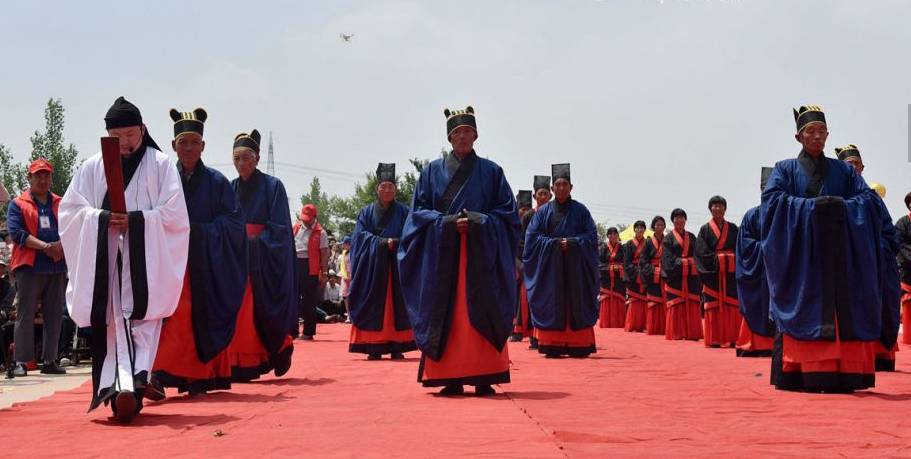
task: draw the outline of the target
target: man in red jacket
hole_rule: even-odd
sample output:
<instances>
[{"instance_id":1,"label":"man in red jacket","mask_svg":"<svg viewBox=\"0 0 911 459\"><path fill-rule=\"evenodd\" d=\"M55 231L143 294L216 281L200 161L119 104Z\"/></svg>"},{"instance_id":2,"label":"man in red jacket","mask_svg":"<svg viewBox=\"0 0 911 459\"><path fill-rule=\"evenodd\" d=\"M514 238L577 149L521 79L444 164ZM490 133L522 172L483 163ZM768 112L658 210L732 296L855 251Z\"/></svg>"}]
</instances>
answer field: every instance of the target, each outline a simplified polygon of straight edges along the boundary
<instances>
[{"instance_id":1,"label":"man in red jacket","mask_svg":"<svg viewBox=\"0 0 911 459\"><path fill-rule=\"evenodd\" d=\"M59 234L57 217L60 197L50 192L53 168L46 159L37 159L31 163L28 169L29 188L9 204L7 217L9 232L13 242L11 263L10 267L17 279L19 301L14 336L16 365L13 376L27 376L27 362L34 360L34 321L38 305L42 304L43 318L43 361L42 374L66 374L65 370L59 367L56 362L61 329L67 270Z\"/></svg>"},{"instance_id":2,"label":"man in red jacket","mask_svg":"<svg viewBox=\"0 0 911 459\"><path fill-rule=\"evenodd\" d=\"M299 304L300 315L303 320L303 331L300 339L312 340L316 332L317 315L316 310L317 304L322 301L322 288L328 279L328 262L329 256L328 237L325 231L317 220L318 211L316 206L312 204L306 204L302 209L298 223L294 225L293 231L296 250Z\"/></svg>"}]
</instances>

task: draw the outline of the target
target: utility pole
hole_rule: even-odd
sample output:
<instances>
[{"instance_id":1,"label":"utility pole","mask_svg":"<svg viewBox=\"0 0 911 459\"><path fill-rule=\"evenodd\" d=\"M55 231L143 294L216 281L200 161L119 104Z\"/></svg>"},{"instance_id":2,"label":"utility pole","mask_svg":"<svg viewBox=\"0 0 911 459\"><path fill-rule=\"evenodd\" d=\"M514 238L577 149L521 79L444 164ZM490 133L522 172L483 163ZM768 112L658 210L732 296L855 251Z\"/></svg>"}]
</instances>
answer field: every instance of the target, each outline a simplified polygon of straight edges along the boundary
<instances>
[{"instance_id":1,"label":"utility pole","mask_svg":"<svg viewBox=\"0 0 911 459\"><path fill-rule=\"evenodd\" d=\"M269 133L269 146L268 151L267 166L266 168L269 175L275 176L274 157L273 141L272 130Z\"/></svg>"}]
</instances>

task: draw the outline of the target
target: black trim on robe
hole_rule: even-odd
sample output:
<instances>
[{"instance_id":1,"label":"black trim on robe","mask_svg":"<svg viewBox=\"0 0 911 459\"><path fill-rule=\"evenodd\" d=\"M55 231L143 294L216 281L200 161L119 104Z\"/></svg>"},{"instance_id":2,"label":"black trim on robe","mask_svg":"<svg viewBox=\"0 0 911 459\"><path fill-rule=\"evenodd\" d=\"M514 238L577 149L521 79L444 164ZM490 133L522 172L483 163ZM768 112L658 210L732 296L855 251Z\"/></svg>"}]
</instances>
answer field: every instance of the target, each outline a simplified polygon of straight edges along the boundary
<instances>
[{"instance_id":1,"label":"black trim on robe","mask_svg":"<svg viewBox=\"0 0 911 459\"><path fill-rule=\"evenodd\" d=\"M107 310L109 294L108 228L111 214L109 211L102 211L99 215L96 254L92 307L90 317L91 328L92 332L91 340L92 362L92 398L89 411L96 408L113 394L107 393L99 395L100 380L104 361L107 354Z\"/></svg>"},{"instance_id":2,"label":"black trim on robe","mask_svg":"<svg viewBox=\"0 0 911 459\"><path fill-rule=\"evenodd\" d=\"M501 384L510 383L510 375L509 370L503 372L484 375L469 376L456 378L434 379L423 381L423 375L426 353L421 355L418 374L418 382L422 383L423 387L437 387L453 385L468 385L479 386Z\"/></svg>"},{"instance_id":3,"label":"black trim on robe","mask_svg":"<svg viewBox=\"0 0 911 459\"><path fill-rule=\"evenodd\" d=\"M379 355L397 353L403 353L417 350L417 345L413 340L408 342L396 342L374 343L349 343L349 353L377 354Z\"/></svg>"},{"instance_id":4,"label":"black trim on robe","mask_svg":"<svg viewBox=\"0 0 911 459\"><path fill-rule=\"evenodd\" d=\"M565 345L555 346L543 345L539 343L538 348L538 352L541 354L556 356L566 355L570 357L588 357L589 355L597 352L596 345L594 344L588 346L576 347Z\"/></svg>"},{"instance_id":5,"label":"black trim on robe","mask_svg":"<svg viewBox=\"0 0 911 459\"><path fill-rule=\"evenodd\" d=\"M130 269L132 293L134 304L130 320L143 320L147 312L149 291L147 276L145 250L145 233L144 216L142 211L130 211L128 215L128 226L130 257Z\"/></svg>"},{"instance_id":6,"label":"black trim on robe","mask_svg":"<svg viewBox=\"0 0 911 459\"><path fill-rule=\"evenodd\" d=\"M206 245L204 239L205 233L199 229L199 224L191 223L189 244L187 273L189 278L191 301L191 321L196 348L197 356L201 362L206 363L212 360L216 355L206 355L205 350L211 350L217 348L208 332L206 310L203 306L210 303L204 288L191 288L195 285L200 286L205 284L206 280L204 267L205 263L199 263L206 258Z\"/></svg>"},{"instance_id":7,"label":"black trim on robe","mask_svg":"<svg viewBox=\"0 0 911 459\"><path fill-rule=\"evenodd\" d=\"M815 159L811 156L805 150L801 150L797 159L803 170L809 178L807 187L804 193L804 197L813 198L819 196L828 170L828 165L825 159L824 154L820 154L818 158Z\"/></svg>"},{"instance_id":8,"label":"black trim on robe","mask_svg":"<svg viewBox=\"0 0 911 459\"><path fill-rule=\"evenodd\" d=\"M447 170L449 170L456 161L458 161L458 168L450 176L450 180L442 196L438 202L436 210L444 214L448 213L452 203L458 193L473 171L477 162L477 156L473 151L463 159L459 160L456 154L453 152L448 155L446 159Z\"/></svg>"},{"instance_id":9,"label":"black trim on robe","mask_svg":"<svg viewBox=\"0 0 911 459\"><path fill-rule=\"evenodd\" d=\"M460 244L459 235L456 229L456 220L460 215L449 215L442 218L442 227L439 250L438 278L439 282L436 294L435 304L443 306L434 309L429 329L432 331L427 348L422 351L434 360L438 360L442 357L447 340L451 322L455 299L455 290L457 285L458 269L460 254Z\"/></svg>"},{"instance_id":10,"label":"black trim on robe","mask_svg":"<svg viewBox=\"0 0 911 459\"><path fill-rule=\"evenodd\" d=\"M822 322L819 334L823 340L832 341L836 340L836 318L839 338L843 341L857 340L854 330L851 300L848 281L846 255L843 250L825 250L820 250L822 290ZM820 247L847 247L847 237L845 228L846 210L844 202L841 198L823 197L816 199L816 208L813 216Z\"/></svg>"},{"instance_id":11,"label":"black trim on robe","mask_svg":"<svg viewBox=\"0 0 911 459\"><path fill-rule=\"evenodd\" d=\"M231 382L230 378L218 377L193 381L188 383L186 378L176 376L164 371L158 370L154 372L157 380L165 387L173 387L177 388L179 393L189 392L193 394L217 390L227 390L231 389Z\"/></svg>"}]
</instances>

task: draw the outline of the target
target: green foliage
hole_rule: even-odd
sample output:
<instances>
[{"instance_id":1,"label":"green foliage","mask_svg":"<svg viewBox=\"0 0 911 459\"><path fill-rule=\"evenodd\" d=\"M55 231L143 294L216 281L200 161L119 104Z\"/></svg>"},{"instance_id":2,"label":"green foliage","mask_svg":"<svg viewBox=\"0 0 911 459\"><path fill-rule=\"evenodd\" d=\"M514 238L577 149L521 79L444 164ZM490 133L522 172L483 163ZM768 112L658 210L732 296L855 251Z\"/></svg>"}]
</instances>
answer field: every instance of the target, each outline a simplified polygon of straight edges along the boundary
<instances>
[{"instance_id":1,"label":"green foliage","mask_svg":"<svg viewBox=\"0 0 911 459\"><path fill-rule=\"evenodd\" d=\"M12 198L15 198L23 189L27 188L28 184L26 178L26 170L25 165L14 162L11 151L5 145L0 145L0 179ZM5 208L3 212L5 216Z\"/></svg>"},{"instance_id":2,"label":"green foliage","mask_svg":"<svg viewBox=\"0 0 911 459\"><path fill-rule=\"evenodd\" d=\"M596 222L596 228L599 240L599 241L603 241L607 239L607 232L608 226L603 222Z\"/></svg>"},{"instance_id":3,"label":"green foliage","mask_svg":"<svg viewBox=\"0 0 911 459\"><path fill-rule=\"evenodd\" d=\"M49 161L54 166L51 191L62 196L68 187L76 168L82 163L78 159L78 152L73 144L65 145L63 136L64 124L64 108L60 99L50 99L45 109L46 128L44 132L36 131L31 138L32 152L29 158L29 162L42 157Z\"/></svg>"}]
</instances>

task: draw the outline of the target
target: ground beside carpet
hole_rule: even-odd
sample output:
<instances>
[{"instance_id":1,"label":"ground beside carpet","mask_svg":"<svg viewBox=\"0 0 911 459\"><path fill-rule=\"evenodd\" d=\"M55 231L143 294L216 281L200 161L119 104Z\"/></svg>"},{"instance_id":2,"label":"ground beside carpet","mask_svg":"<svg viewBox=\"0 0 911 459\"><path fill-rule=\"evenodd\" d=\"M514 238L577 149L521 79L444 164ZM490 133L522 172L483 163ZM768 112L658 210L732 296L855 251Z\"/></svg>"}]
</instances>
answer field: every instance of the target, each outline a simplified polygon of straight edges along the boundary
<instances>
[{"instance_id":1,"label":"ground beside carpet","mask_svg":"<svg viewBox=\"0 0 911 459\"><path fill-rule=\"evenodd\" d=\"M296 342L293 367L287 376L236 386L233 390L194 398L174 395L164 402L149 404L134 424L123 427L110 421L108 407L87 414L89 385L0 411L0 429L7 440L0 451L33 457L68 455L73 456L216 456L287 455L314 457L464 456L499 457L684 456L713 457L771 455L804 456L911 456L911 361L911 346L898 353L898 373L877 373L877 388L852 395L826 395L778 392L768 385L768 359L737 359L731 349L705 349L701 343L665 341L662 337L626 333L618 329L596 329L598 353L588 359L545 359L527 348L527 343L510 343L513 383L497 388L505 393L492 398L441 398L416 383L417 353L409 353L407 361L365 361L363 356L347 353L348 325L321 325L315 342Z\"/></svg>"}]
</instances>

